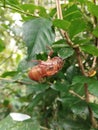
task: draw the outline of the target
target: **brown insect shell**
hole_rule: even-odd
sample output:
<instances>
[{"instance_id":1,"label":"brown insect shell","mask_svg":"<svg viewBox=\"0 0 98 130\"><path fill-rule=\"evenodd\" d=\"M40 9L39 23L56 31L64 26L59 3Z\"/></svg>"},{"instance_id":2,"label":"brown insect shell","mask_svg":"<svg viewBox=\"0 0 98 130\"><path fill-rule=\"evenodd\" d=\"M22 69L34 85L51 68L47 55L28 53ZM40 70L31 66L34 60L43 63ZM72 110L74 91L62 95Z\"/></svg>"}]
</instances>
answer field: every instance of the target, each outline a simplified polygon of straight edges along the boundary
<instances>
[{"instance_id":1,"label":"brown insect shell","mask_svg":"<svg viewBox=\"0 0 98 130\"><path fill-rule=\"evenodd\" d=\"M44 68L39 65L37 65L35 66L30 70L28 74L29 78L36 81L40 81L44 76L43 77L44 73L42 68Z\"/></svg>"},{"instance_id":2,"label":"brown insect shell","mask_svg":"<svg viewBox=\"0 0 98 130\"><path fill-rule=\"evenodd\" d=\"M51 76L55 74L61 69L62 69L62 68L64 64L64 60L63 62L62 58L58 57L54 57L54 58L47 60L48 64L49 64L47 68L46 74L47 76Z\"/></svg>"},{"instance_id":3,"label":"brown insect shell","mask_svg":"<svg viewBox=\"0 0 98 130\"><path fill-rule=\"evenodd\" d=\"M63 67L64 61L63 62L62 58L58 57L55 57L51 59L50 58L46 61L40 61L38 65L35 66L30 70L28 76L29 74L30 79L37 81L40 81L43 77L50 76L54 75L56 73Z\"/></svg>"}]
</instances>

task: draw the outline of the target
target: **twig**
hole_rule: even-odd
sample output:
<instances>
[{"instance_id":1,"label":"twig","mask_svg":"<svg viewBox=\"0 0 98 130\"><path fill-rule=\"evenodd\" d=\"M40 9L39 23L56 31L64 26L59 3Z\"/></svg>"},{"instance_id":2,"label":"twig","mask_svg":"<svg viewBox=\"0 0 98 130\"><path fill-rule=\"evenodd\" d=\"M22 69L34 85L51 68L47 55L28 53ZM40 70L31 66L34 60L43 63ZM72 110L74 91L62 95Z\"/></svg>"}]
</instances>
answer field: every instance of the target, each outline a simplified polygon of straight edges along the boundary
<instances>
[{"instance_id":1,"label":"twig","mask_svg":"<svg viewBox=\"0 0 98 130\"><path fill-rule=\"evenodd\" d=\"M92 62L92 67L90 68L94 69L96 65L97 59L96 55L95 57L94 55L93 64Z\"/></svg>"},{"instance_id":2,"label":"twig","mask_svg":"<svg viewBox=\"0 0 98 130\"><path fill-rule=\"evenodd\" d=\"M96 119L94 117L92 109L88 106L89 113L90 119L91 122L93 127L96 128L98 128L98 125ZM88 84L86 83L84 84L85 94L85 99L88 104L90 101L88 88Z\"/></svg>"},{"instance_id":3,"label":"twig","mask_svg":"<svg viewBox=\"0 0 98 130\"><path fill-rule=\"evenodd\" d=\"M32 82L27 82L19 80L12 80L8 78L0 78L0 80L4 80L6 82L12 82L10 83L14 82L12 83L18 83L22 85L25 84L32 84Z\"/></svg>"},{"instance_id":4,"label":"twig","mask_svg":"<svg viewBox=\"0 0 98 130\"><path fill-rule=\"evenodd\" d=\"M92 65L92 69L96 67L97 61L97 56L94 56L93 62ZM93 17L94 25L93 23L95 29L97 25L97 18L95 16ZM97 48L98 48L98 38L96 36L95 39L95 43L94 43ZM93 0L93 3L96 4L96 0Z\"/></svg>"},{"instance_id":5,"label":"twig","mask_svg":"<svg viewBox=\"0 0 98 130\"><path fill-rule=\"evenodd\" d=\"M94 0L93 1L96 5L96 0Z\"/></svg>"},{"instance_id":6,"label":"twig","mask_svg":"<svg viewBox=\"0 0 98 130\"><path fill-rule=\"evenodd\" d=\"M60 2L59 0L56 0L56 4L57 12L57 18L62 20L63 18L62 11L61 7ZM61 34L63 38L64 36L65 31L61 29L59 29L59 30Z\"/></svg>"},{"instance_id":7,"label":"twig","mask_svg":"<svg viewBox=\"0 0 98 130\"><path fill-rule=\"evenodd\" d=\"M80 95L76 93L72 90L69 90L70 93L79 98L82 100L85 100L85 98L80 96Z\"/></svg>"},{"instance_id":8,"label":"twig","mask_svg":"<svg viewBox=\"0 0 98 130\"><path fill-rule=\"evenodd\" d=\"M74 47L74 45L69 36L68 33L61 30L62 35L66 38L67 43L75 50L77 59L78 61L79 69L80 67L81 71L84 76L88 76L86 72L85 74L85 71L82 61L80 53L80 48L78 46ZM89 114L92 125L94 128L98 128L97 123L93 115L92 109L88 106ZM58 15L57 13L58 18L63 19L61 8L61 6L59 0L56 0L57 7L57 11ZM89 97L88 84L85 83L84 85L85 91L85 99L88 104L89 102ZM81 98L80 95L78 95L72 91L70 91L71 93L80 98ZM95 57L93 64L94 67L96 60L96 59ZM98 40L97 43L95 44L98 44ZM96 2L95 0L93 1Z\"/></svg>"},{"instance_id":9,"label":"twig","mask_svg":"<svg viewBox=\"0 0 98 130\"><path fill-rule=\"evenodd\" d=\"M5 8L9 8L8 9L14 10L23 14L31 16L35 16L33 14L26 12L23 11L17 8L10 6L6 5ZM0 7L5 7L3 6L5 5L0 5Z\"/></svg>"},{"instance_id":10,"label":"twig","mask_svg":"<svg viewBox=\"0 0 98 130\"><path fill-rule=\"evenodd\" d=\"M57 13L58 20L59 19L63 19L62 11L61 7L60 2L59 0L56 0Z\"/></svg>"},{"instance_id":11,"label":"twig","mask_svg":"<svg viewBox=\"0 0 98 130\"><path fill-rule=\"evenodd\" d=\"M65 32L64 35L67 41L67 42L69 45L70 46L73 48L73 43L70 38L67 32Z\"/></svg>"},{"instance_id":12,"label":"twig","mask_svg":"<svg viewBox=\"0 0 98 130\"><path fill-rule=\"evenodd\" d=\"M76 53L77 58L79 67L80 68L82 73L84 76L88 76L86 72L85 71L81 58L80 54L80 50L79 47L75 47L74 49Z\"/></svg>"},{"instance_id":13,"label":"twig","mask_svg":"<svg viewBox=\"0 0 98 130\"><path fill-rule=\"evenodd\" d=\"M51 130L53 129L49 129L45 127L41 126L40 127L41 129L46 130Z\"/></svg>"},{"instance_id":14,"label":"twig","mask_svg":"<svg viewBox=\"0 0 98 130\"><path fill-rule=\"evenodd\" d=\"M62 35L66 38L67 44L73 48L75 50L78 62L80 68L83 75L87 76L87 74L85 72L83 64L81 58L80 54L80 50L79 47L74 47L74 45L72 44L74 44L71 40L67 32L68 31L60 30ZM61 7L59 0L56 0L57 11L57 15L59 19L63 19Z\"/></svg>"},{"instance_id":15,"label":"twig","mask_svg":"<svg viewBox=\"0 0 98 130\"><path fill-rule=\"evenodd\" d=\"M68 45L72 47L75 51L76 53L79 66L83 75L87 76L87 74L85 72L83 64L81 58L80 54L80 50L79 47L75 47L74 48L73 43L70 38L67 32L66 32L62 30L61 31L62 35L66 38ZM63 19L61 7L59 0L56 0L57 11L57 15L59 19Z\"/></svg>"},{"instance_id":16,"label":"twig","mask_svg":"<svg viewBox=\"0 0 98 130\"><path fill-rule=\"evenodd\" d=\"M93 124L91 125L95 128L98 128L98 125L96 119L94 117L93 112L90 106L88 105L89 114L91 123ZM86 83L84 84L85 94L85 99L88 104L90 101L90 97L88 89L88 84ZM93 63L92 62L92 67L90 68L94 69L97 63L97 58L98 57L94 56ZM93 19L94 21L94 29L97 25L97 19L94 15ZM95 39L95 43L94 43L97 48L98 48L98 39L96 36ZM93 1L96 5L96 0L94 0Z\"/></svg>"},{"instance_id":17,"label":"twig","mask_svg":"<svg viewBox=\"0 0 98 130\"><path fill-rule=\"evenodd\" d=\"M14 83L18 83L22 85L25 85L23 84L28 85L33 83L31 82L25 82L20 80L16 80L15 82L14 80Z\"/></svg>"}]
</instances>

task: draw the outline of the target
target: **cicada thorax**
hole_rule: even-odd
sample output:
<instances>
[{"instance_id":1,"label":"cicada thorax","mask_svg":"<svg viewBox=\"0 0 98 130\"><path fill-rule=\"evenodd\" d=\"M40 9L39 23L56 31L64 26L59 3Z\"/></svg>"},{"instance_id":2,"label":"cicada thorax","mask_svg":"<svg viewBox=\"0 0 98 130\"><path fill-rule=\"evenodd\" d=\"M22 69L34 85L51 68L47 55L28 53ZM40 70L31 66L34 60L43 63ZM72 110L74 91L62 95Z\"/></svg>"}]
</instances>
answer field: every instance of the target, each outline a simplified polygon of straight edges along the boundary
<instances>
[{"instance_id":1,"label":"cicada thorax","mask_svg":"<svg viewBox=\"0 0 98 130\"><path fill-rule=\"evenodd\" d=\"M64 64L64 62L62 58L58 57L56 57L52 58L52 60L53 64L54 62L55 70L58 70L59 72L60 68L61 70Z\"/></svg>"},{"instance_id":2,"label":"cicada thorax","mask_svg":"<svg viewBox=\"0 0 98 130\"><path fill-rule=\"evenodd\" d=\"M34 66L29 72L28 74L30 78L31 79L36 81L40 81L43 77L46 77L51 76L58 72L63 66L64 62L62 59L63 58L57 57L53 57L55 58L48 58L48 60L44 61L40 61L38 65Z\"/></svg>"},{"instance_id":3,"label":"cicada thorax","mask_svg":"<svg viewBox=\"0 0 98 130\"><path fill-rule=\"evenodd\" d=\"M47 76L51 76L55 74L61 69L62 69L64 62L60 57L55 57L50 60L48 60L46 61L50 63L48 63L49 65L47 67L47 73L46 71L47 75Z\"/></svg>"}]
</instances>

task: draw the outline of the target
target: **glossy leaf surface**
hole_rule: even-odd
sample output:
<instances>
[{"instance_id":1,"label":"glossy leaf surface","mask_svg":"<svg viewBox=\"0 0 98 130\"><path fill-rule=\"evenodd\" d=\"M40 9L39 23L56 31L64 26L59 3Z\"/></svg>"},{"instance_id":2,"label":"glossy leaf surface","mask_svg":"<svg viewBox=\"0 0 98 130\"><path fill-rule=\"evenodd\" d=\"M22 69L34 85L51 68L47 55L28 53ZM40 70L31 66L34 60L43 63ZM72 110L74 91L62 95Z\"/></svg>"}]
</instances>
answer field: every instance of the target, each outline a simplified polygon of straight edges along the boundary
<instances>
[{"instance_id":1,"label":"glossy leaf surface","mask_svg":"<svg viewBox=\"0 0 98 130\"><path fill-rule=\"evenodd\" d=\"M54 33L52 26L52 22L50 20L42 18L37 18L33 20L31 20L27 22L23 25L23 38L25 42L28 49L28 55L29 59L32 59L33 56L40 53L44 51L46 51L47 46L51 46L54 41L55 36Z\"/></svg>"}]
</instances>

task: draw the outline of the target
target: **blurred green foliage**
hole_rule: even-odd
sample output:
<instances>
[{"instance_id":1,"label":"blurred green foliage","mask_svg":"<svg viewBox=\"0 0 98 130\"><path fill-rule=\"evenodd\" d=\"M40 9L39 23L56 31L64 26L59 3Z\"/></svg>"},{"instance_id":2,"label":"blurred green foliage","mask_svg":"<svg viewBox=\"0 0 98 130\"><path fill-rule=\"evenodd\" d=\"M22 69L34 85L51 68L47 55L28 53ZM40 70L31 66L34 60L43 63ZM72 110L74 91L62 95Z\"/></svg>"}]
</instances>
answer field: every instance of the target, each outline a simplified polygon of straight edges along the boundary
<instances>
[{"instance_id":1,"label":"blurred green foliage","mask_svg":"<svg viewBox=\"0 0 98 130\"><path fill-rule=\"evenodd\" d=\"M85 101L85 96L84 83L88 84L88 89L92 96L97 99L98 93L98 74L96 69L96 76L95 74L91 77L87 77L83 76L79 67L77 60L77 56L74 47L78 46L81 51L81 58L86 72L90 69L94 61L94 57L98 55L98 49L95 44L98 44L98 27L96 22L98 17L98 6L94 2L86 0L70 0L66 2L62 1L62 6L63 19L61 20L57 18L56 3L53 1L45 0L47 1L37 0L2 0L0 3L0 119L1 121L0 126L0 130L6 130L6 124L10 130L14 129L17 130L21 129L28 130L32 129L37 130L41 129L52 130L93 130L93 127L90 121L90 116L88 110L88 105L92 110L97 121L98 119L98 111L97 113L98 105L98 101L94 100L89 103ZM59 56L65 61L64 64L63 69L53 76L45 78L43 82L36 82L28 78L28 72L36 63L30 60L46 60L48 56L49 51L46 46L51 46L54 51L52 56ZM8 116L10 112L16 112L25 113L31 116L31 120L22 122L15 122ZM68 32L70 39L73 43L73 47L68 45L66 38L62 37L60 30L61 29ZM97 59L96 61L96 65L94 69L97 68Z\"/></svg>"}]
</instances>

